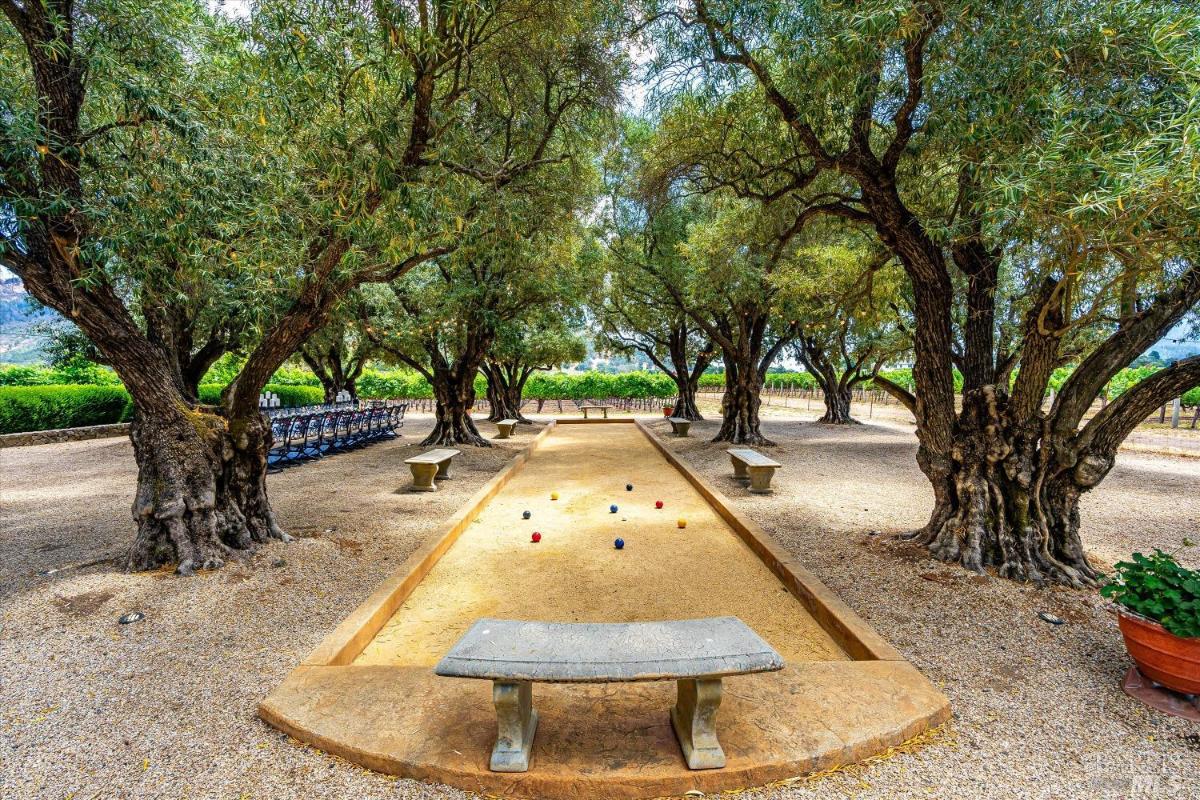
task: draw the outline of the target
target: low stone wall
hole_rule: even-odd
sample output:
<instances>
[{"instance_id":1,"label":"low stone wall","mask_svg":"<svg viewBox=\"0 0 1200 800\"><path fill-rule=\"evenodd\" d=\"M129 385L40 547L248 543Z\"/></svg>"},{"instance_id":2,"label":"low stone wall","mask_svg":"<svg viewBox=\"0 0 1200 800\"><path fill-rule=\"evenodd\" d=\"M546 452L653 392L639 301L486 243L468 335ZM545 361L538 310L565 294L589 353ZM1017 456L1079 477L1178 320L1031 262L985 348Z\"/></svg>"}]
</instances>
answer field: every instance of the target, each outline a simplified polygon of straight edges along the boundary
<instances>
[{"instance_id":1,"label":"low stone wall","mask_svg":"<svg viewBox=\"0 0 1200 800\"><path fill-rule=\"evenodd\" d=\"M0 448L15 447L84 440L128 435L131 423L116 423L103 425L6 434L0 435Z\"/></svg>"}]
</instances>

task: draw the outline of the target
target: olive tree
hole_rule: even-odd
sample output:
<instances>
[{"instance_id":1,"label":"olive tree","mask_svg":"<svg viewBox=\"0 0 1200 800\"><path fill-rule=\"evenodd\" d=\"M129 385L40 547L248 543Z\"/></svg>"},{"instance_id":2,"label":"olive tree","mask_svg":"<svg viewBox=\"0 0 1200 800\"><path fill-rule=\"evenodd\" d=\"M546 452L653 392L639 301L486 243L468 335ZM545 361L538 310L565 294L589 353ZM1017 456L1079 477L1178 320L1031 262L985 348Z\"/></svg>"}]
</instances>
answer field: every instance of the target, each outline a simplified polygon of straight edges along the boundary
<instances>
[{"instance_id":1,"label":"olive tree","mask_svg":"<svg viewBox=\"0 0 1200 800\"><path fill-rule=\"evenodd\" d=\"M2 257L34 297L68 317L95 345L132 394L136 412L131 434L140 471L134 513L138 531L125 563L136 570L175 562L181 574L222 565L227 558L271 539L285 539L267 500L265 473L271 427L258 411L258 395L272 374L324 323L339 300L358 285L395 280L417 265L451 252L471 231L480 208L505 191L536 191L536 171L571 157L571 130L590 121L597 75L618 69L620 59L598 54L613 46L603 9L548 2L344 3L257 2L246 25L235 29L211 16L198 1L2 0L7 35L1 37L5 107L0 115L1 203L16 224L4 229ZM255 223L247 237L214 230L237 274L255 277L257 317L244 364L216 410L198 406L180 383L166 339L136 317L128 286L142 281L150 304L162 287L151 270L128 280L121 270L144 269L146 260L114 252L117 243L152 223L166 229L178 213L164 203L157 221L113 211L137 175L124 168L132 152L143 151L142 163L176 167L151 155L164 136L203 140L210 130L227 130L265 179L239 197L242 217ZM208 191L233 188L215 175Z\"/></svg>"},{"instance_id":2,"label":"olive tree","mask_svg":"<svg viewBox=\"0 0 1200 800\"><path fill-rule=\"evenodd\" d=\"M728 191L742 191L745 177L772 177L777 194L761 198L766 205L830 179L845 186L821 203L821 213L868 225L901 264L913 299L914 393L888 386L916 414L919 464L933 486L935 502L928 524L913 536L940 559L1020 580L1088 585L1096 579L1079 537L1079 499L1110 472L1120 443L1153 408L1200 381L1200 358L1183 359L1147 379L1089 418L1089 409L1104 385L1187 314L1200 298L1200 271L1195 243L1200 214L1193 182L1198 114L1194 100L1200 20L1179 2L914 0L849 4L697 1L662 9L664 71L700 68L710 101L705 110L720 120L746 106L768 110L777 124L761 133L778 157L720 176ZM1088 342L1048 411L1043 404L1049 379L1067 340ZM1013 286L1021 310L1018 336L998 343L998 285ZM964 379L961 410L955 407L955 366Z\"/></svg>"}]
</instances>

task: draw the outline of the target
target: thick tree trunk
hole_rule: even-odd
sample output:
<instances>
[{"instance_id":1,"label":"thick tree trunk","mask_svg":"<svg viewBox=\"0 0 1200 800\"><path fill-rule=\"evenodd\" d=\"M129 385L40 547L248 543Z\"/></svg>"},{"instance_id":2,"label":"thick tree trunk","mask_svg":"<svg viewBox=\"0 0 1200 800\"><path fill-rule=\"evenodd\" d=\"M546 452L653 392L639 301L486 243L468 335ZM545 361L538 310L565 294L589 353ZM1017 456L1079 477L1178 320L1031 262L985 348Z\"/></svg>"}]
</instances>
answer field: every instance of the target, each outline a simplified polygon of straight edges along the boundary
<instances>
[{"instance_id":1,"label":"thick tree trunk","mask_svg":"<svg viewBox=\"0 0 1200 800\"><path fill-rule=\"evenodd\" d=\"M825 409L825 413L818 421L819 423L844 425L849 424L860 424L851 415L852 389L836 385L831 388L823 389Z\"/></svg>"},{"instance_id":2,"label":"thick tree trunk","mask_svg":"<svg viewBox=\"0 0 1200 800\"><path fill-rule=\"evenodd\" d=\"M507 419L514 419L523 424L533 424L533 422L522 414L523 394L525 379L521 374L513 374L503 366L498 364L492 364L482 369L487 382L487 395L490 407L488 420L494 422ZM522 369L518 367L515 372L520 373Z\"/></svg>"},{"instance_id":3,"label":"thick tree trunk","mask_svg":"<svg viewBox=\"0 0 1200 800\"><path fill-rule=\"evenodd\" d=\"M762 381L756 368L752 365L742 365L733 363L726 359L726 385L722 405L722 426L712 441L771 446L775 443L761 434L759 418L760 398Z\"/></svg>"},{"instance_id":4,"label":"thick tree trunk","mask_svg":"<svg viewBox=\"0 0 1200 800\"><path fill-rule=\"evenodd\" d=\"M179 574L188 576L198 569L217 569L232 557L253 551L257 545L274 539L288 542L289 538L278 526L267 498L265 481L267 452L270 446L270 424L261 414L249 419L228 421L211 413L186 409L177 414L136 415L130 432L139 468L137 492L133 508L138 533L125 561L129 570L144 570L175 563Z\"/></svg>"},{"instance_id":5,"label":"thick tree trunk","mask_svg":"<svg viewBox=\"0 0 1200 800\"><path fill-rule=\"evenodd\" d=\"M698 409L696 399L698 388L698 380L693 380L685 376L675 378L677 389L677 395L672 416L678 418L694 421L703 420L702 416Z\"/></svg>"},{"instance_id":6,"label":"thick tree trunk","mask_svg":"<svg viewBox=\"0 0 1200 800\"><path fill-rule=\"evenodd\" d=\"M490 443L481 436L470 415L476 398L473 379L475 370L462 370L467 376L460 379L453 376L436 376L433 384L436 403L436 423L432 432L422 441L421 445L449 445L462 444L480 447L491 447Z\"/></svg>"},{"instance_id":7,"label":"thick tree trunk","mask_svg":"<svg viewBox=\"0 0 1200 800\"><path fill-rule=\"evenodd\" d=\"M483 371L487 380L486 391L486 396L489 406L488 421L493 422L509 418L504 415L504 399L498 385L498 381L491 370L485 369Z\"/></svg>"},{"instance_id":8,"label":"thick tree trunk","mask_svg":"<svg viewBox=\"0 0 1200 800\"><path fill-rule=\"evenodd\" d=\"M927 470L935 488L935 508L929 524L912 537L938 558L977 571L993 567L1001 577L1040 584L1059 583L1079 587L1094 585L1097 574L1085 557L1079 534L1079 497L1100 481L1112 467L1112 458L1088 451L1081 452L1074 468L1059 468L1050 454L1056 444L1043 439L1044 421L1040 412L1021 425L1010 424L1007 414L1007 398L990 385L964 395L963 407L953 436L954 448L946 468Z\"/></svg>"},{"instance_id":9,"label":"thick tree trunk","mask_svg":"<svg viewBox=\"0 0 1200 800\"><path fill-rule=\"evenodd\" d=\"M497 419L514 419L523 424L533 424L531 420L524 416L522 412L523 401L522 390L519 386L505 385L499 391L500 410Z\"/></svg>"}]
</instances>

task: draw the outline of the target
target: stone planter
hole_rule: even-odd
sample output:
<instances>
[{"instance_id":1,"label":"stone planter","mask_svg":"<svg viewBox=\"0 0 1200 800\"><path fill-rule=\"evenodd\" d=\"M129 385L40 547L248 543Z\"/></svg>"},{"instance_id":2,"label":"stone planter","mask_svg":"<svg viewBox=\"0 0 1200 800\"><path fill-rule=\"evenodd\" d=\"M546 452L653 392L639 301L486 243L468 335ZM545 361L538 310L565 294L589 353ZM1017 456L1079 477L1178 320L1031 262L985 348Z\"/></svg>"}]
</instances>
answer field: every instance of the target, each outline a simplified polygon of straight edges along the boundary
<instances>
[{"instance_id":1,"label":"stone planter","mask_svg":"<svg viewBox=\"0 0 1200 800\"><path fill-rule=\"evenodd\" d=\"M1158 623L1123 610L1118 610L1118 623L1128 651L1143 675L1166 688L1188 695L1200 695L1200 638L1184 638L1176 636L1167 631Z\"/></svg>"}]
</instances>

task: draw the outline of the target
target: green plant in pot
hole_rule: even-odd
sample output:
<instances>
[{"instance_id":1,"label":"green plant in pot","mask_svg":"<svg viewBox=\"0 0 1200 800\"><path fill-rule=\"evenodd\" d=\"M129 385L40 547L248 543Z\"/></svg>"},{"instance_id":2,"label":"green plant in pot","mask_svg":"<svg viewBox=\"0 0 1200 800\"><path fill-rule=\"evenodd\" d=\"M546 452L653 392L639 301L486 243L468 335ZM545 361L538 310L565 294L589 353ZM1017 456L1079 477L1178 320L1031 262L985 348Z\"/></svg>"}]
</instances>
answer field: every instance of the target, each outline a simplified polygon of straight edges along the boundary
<instances>
[{"instance_id":1,"label":"green plant in pot","mask_svg":"<svg viewBox=\"0 0 1200 800\"><path fill-rule=\"evenodd\" d=\"M1134 553L1131 560L1117 563L1114 573L1101 588L1101 594L1119 605L1118 622L1128 650L1144 676L1165 687L1189 695L1200 695L1200 571L1191 570L1180 564L1174 555L1157 549L1150 555ZM1184 547L1194 544L1185 538Z\"/></svg>"}]
</instances>

